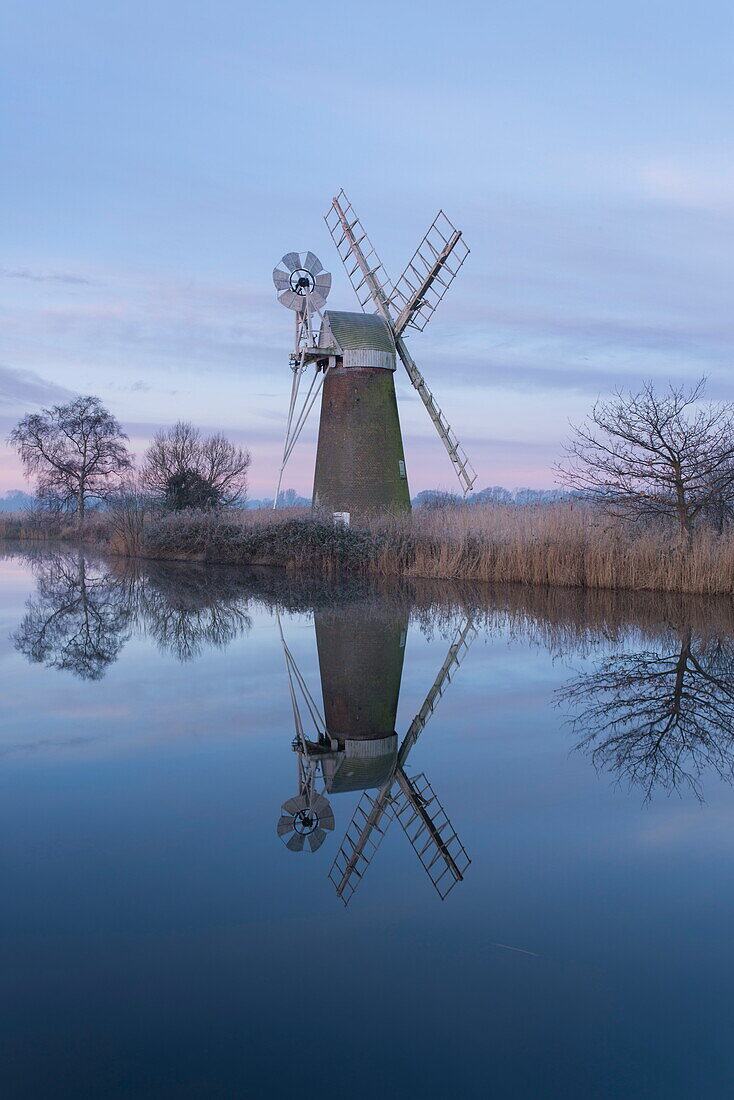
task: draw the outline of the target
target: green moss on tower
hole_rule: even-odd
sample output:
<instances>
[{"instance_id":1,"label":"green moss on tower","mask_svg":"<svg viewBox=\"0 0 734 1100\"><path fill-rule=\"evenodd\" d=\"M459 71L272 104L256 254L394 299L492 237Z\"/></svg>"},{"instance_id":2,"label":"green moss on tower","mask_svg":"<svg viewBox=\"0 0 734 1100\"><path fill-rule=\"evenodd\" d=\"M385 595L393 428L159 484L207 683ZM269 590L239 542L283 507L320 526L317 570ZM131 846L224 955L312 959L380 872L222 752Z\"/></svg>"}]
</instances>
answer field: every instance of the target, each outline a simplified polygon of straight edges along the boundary
<instances>
[{"instance_id":1,"label":"green moss on tower","mask_svg":"<svg viewBox=\"0 0 734 1100\"><path fill-rule=\"evenodd\" d=\"M392 370L369 367L338 367L327 374L323 389L314 489L314 506L337 512L348 512L352 518L384 511L410 512L410 496L405 467L404 453Z\"/></svg>"}]
</instances>

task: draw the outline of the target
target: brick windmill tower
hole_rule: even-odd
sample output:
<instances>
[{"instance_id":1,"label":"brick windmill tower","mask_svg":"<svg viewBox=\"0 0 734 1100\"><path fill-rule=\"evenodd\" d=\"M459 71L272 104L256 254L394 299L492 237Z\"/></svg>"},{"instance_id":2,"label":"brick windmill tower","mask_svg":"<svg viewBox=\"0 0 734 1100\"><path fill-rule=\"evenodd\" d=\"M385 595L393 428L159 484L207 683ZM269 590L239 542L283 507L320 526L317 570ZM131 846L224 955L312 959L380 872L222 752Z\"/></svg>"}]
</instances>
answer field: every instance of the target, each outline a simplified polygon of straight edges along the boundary
<instances>
[{"instance_id":1,"label":"brick windmill tower","mask_svg":"<svg viewBox=\"0 0 734 1100\"><path fill-rule=\"evenodd\" d=\"M293 380L280 477L311 409L321 393L321 410L313 498L314 508L327 511L347 523L378 512L409 512L410 497L393 373L401 361L421 398L446 449L465 494L473 487L476 475L464 451L434 399L403 338L411 330L423 330L470 252L460 233L440 211L398 281L392 286L375 250L343 191L334 199L325 220L353 286L363 313L323 310L332 280L313 253L288 253L272 274L280 302L296 312L296 341L290 358ZM312 366L315 370L306 395L300 396L301 379Z\"/></svg>"}]
</instances>

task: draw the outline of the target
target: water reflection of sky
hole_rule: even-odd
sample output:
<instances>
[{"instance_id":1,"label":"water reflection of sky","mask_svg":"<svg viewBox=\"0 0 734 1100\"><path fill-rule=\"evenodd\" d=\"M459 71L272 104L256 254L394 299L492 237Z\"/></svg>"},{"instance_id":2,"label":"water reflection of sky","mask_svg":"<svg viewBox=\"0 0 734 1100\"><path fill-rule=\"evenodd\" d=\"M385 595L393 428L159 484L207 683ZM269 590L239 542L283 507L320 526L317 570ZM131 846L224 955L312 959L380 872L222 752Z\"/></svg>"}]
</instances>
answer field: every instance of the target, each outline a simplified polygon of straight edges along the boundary
<instances>
[{"instance_id":1,"label":"water reflection of sky","mask_svg":"<svg viewBox=\"0 0 734 1100\"><path fill-rule=\"evenodd\" d=\"M137 625L102 679L90 681L28 661L11 643L36 582L27 561L5 560L0 591L0 775L2 1014L6 1096L288 1096L717 1097L729 1094L733 889L728 871L734 813L730 786L705 775L703 804L688 790L644 803L641 790L618 785L573 746L554 692L615 648L551 651L526 632L481 631L409 759L409 774L426 770L473 860L465 878L442 904L398 827L393 824L348 909L341 907L326 876L359 794L332 796L336 828L316 854L290 854L274 834L280 805L294 790L293 721L275 616L265 603L249 600L250 625L223 648L208 648L185 664ZM404 733L444 659L449 638L437 630L428 636L414 620L408 634L396 727ZM320 680L312 615L283 613L284 632L304 677L319 696Z\"/></svg>"}]
</instances>

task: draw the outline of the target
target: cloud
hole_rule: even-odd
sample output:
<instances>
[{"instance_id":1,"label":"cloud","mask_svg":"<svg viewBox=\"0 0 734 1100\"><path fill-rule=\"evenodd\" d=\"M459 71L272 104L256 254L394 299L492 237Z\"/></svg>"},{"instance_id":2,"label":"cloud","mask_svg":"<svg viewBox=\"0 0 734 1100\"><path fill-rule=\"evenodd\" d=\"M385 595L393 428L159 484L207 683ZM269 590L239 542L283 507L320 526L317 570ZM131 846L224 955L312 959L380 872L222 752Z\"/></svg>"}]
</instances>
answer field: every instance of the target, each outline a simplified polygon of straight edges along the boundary
<instances>
[{"instance_id":1,"label":"cloud","mask_svg":"<svg viewBox=\"0 0 734 1100\"><path fill-rule=\"evenodd\" d=\"M35 282L56 282L71 285L92 285L90 279L71 273L60 272L50 273L35 272L24 268L16 269L0 268L0 275L6 278L25 280Z\"/></svg>"},{"instance_id":2,"label":"cloud","mask_svg":"<svg viewBox=\"0 0 734 1100\"><path fill-rule=\"evenodd\" d=\"M730 163L705 167L662 160L655 160L645 165L640 174L644 188L651 197L663 202L693 209L715 211L730 211L734 203L734 168Z\"/></svg>"},{"instance_id":3,"label":"cloud","mask_svg":"<svg viewBox=\"0 0 734 1100\"><path fill-rule=\"evenodd\" d=\"M488 347L483 356L457 357L452 361L453 381L477 388L531 394L571 392L592 397L618 390L638 390L644 378L660 379L659 384L666 387L668 383L685 386L707 372L703 367L693 374L687 369L673 371L667 365L662 376L647 359L641 366L631 353L607 357L603 362L593 362L587 358L579 362L579 356L571 356L577 362L570 362L556 350L548 350L545 355L537 356L543 365L533 365L522 352ZM708 392L711 399L734 399L734 385L722 377L711 382ZM418 396L399 378L400 402L420 401ZM433 356L419 364L431 386L434 375ZM435 387L444 393L444 381Z\"/></svg>"},{"instance_id":4,"label":"cloud","mask_svg":"<svg viewBox=\"0 0 734 1100\"><path fill-rule=\"evenodd\" d=\"M200 368L202 364L227 371L241 370L244 362L261 364L269 358L284 358L290 348L291 331L281 325L281 306L273 307L270 292L217 284L195 285L185 282L111 274L102 286L93 283L83 295L73 297L54 295L50 288L44 297L17 294L18 300L0 307L0 321L5 341L34 366L40 353L55 363L80 365L85 362L134 370L132 382L144 376L137 371L164 371Z\"/></svg>"},{"instance_id":5,"label":"cloud","mask_svg":"<svg viewBox=\"0 0 734 1100\"><path fill-rule=\"evenodd\" d=\"M0 405L36 405L52 401L61 401L73 396L72 391L47 380L33 371L14 368L0 364Z\"/></svg>"},{"instance_id":6,"label":"cloud","mask_svg":"<svg viewBox=\"0 0 734 1100\"><path fill-rule=\"evenodd\" d=\"M98 737L88 736L77 736L63 739L54 739L48 738L26 743L18 743L0 748L0 758L16 753L32 753L41 752L48 749L64 749L81 747L97 741Z\"/></svg>"}]
</instances>

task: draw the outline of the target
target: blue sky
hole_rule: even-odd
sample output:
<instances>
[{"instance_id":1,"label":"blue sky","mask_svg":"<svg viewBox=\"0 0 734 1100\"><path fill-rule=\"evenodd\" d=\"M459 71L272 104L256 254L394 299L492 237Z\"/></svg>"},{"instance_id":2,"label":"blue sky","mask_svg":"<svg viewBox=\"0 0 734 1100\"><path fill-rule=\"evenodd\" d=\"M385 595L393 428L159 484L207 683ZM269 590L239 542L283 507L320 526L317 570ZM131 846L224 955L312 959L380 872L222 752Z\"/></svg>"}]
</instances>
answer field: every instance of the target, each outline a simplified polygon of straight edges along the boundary
<instances>
[{"instance_id":1,"label":"blue sky","mask_svg":"<svg viewBox=\"0 0 734 1100\"><path fill-rule=\"evenodd\" d=\"M330 306L357 308L322 219L332 196L344 186L391 274L397 276L440 206L462 227L472 255L425 333L411 336L412 352L479 471L478 485L549 485L569 419L581 419L597 395L650 378L686 382L707 374L712 398L734 398L731 374L734 201L732 58L734 10L727 4L587 3L318 4L308 7L221 2L29 3L4 9L1 25L2 254L0 265L0 437L26 411L76 392L97 392L126 426L139 454L155 428L181 418L227 433L253 450L252 495L273 492L287 402L292 318L276 301L270 271L285 251L313 249L335 277ZM411 488L454 487L451 465L406 377L397 376ZM314 416L291 461L284 483L310 493L317 422ZM16 459L0 445L0 490L23 485Z\"/></svg>"}]
</instances>

